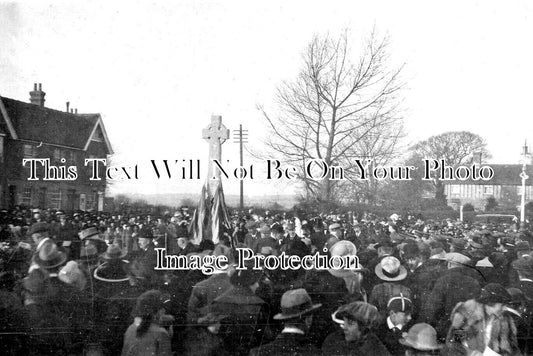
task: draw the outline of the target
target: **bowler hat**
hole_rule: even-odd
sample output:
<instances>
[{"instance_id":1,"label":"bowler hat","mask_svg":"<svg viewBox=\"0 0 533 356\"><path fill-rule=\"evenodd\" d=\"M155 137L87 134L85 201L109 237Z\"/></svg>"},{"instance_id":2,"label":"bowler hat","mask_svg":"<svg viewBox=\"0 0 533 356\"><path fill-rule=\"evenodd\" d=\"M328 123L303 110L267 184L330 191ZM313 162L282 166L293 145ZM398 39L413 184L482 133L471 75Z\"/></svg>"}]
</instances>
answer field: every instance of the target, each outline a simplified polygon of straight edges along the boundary
<instances>
[{"instance_id":1,"label":"bowler hat","mask_svg":"<svg viewBox=\"0 0 533 356\"><path fill-rule=\"evenodd\" d=\"M478 298L476 298L477 301L484 304L497 303L507 303L511 302L512 298L508 291L500 284L496 283L490 283L481 289L481 293Z\"/></svg>"},{"instance_id":2,"label":"bowler hat","mask_svg":"<svg viewBox=\"0 0 533 356\"><path fill-rule=\"evenodd\" d=\"M437 344L437 335L435 329L431 325L424 323L419 323L412 326L407 333L403 333L403 338L399 340L401 344L412 348L418 350L424 351L435 350L442 348L442 345Z\"/></svg>"},{"instance_id":3,"label":"bowler hat","mask_svg":"<svg viewBox=\"0 0 533 356\"><path fill-rule=\"evenodd\" d=\"M381 279L385 281L399 281L405 279L407 275L407 271L405 267L401 265L400 261L396 257L392 256L387 256L382 259L380 263L376 265L375 270L376 275Z\"/></svg>"},{"instance_id":4,"label":"bowler hat","mask_svg":"<svg viewBox=\"0 0 533 356\"><path fill-rule=\"evenodd\" d=\"M299 288L300 289L290 290L283 294L281 300L281 313L276 314L274 317L275 320L286 320L296 318L312 312L322 306L322 304L313 304L311 299L309 295L305 289Z\"/></svg>"},{"instance_id":5,"label":"bowler hat","mask_svg":"<svg viewBox=\"0 0 533 356\"><path fill-rule=\"evenodd\" d=\"M146 227L142 227L144 228L140 229L137 236L138 238L142 238L153 239L154 237L152 230L152 229Z\"/></svg>"}]
</instances>

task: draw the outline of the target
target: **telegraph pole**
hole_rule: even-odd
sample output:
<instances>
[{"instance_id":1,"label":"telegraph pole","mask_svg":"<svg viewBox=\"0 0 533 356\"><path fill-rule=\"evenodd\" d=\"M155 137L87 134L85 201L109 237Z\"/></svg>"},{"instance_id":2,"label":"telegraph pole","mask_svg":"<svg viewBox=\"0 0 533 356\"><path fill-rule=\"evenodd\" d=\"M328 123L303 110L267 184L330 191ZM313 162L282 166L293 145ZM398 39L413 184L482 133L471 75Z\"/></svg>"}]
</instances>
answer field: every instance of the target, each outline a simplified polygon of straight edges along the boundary
<instances>
[{"instance_id":1,"label":"telegraph pole","mask_svg":"<svg viewBox=\"0 0 533 356\"><path fill-rule=\"evenodd\" d=\"M242 124L239 125L239 130L234 130L234 141L235 143L239 143L240 157L240 166L243 167L243 147L244 143L247 143L248 137L248 130L243 130L242 128ZM244 196L243 179L241 179L240 182L240 210L242 211L244 208Z\"/></svg>"},{"instance_id":2,"label":"telegraph pole","mask_svg":"<svg viewBox=\"0 0 533 356\"><path fill-rule=\"evenodd\" d=\"M520 176L522 180L522 187L521 206L520 227L523 228L525 227L525 205L526 185L526 181L529 177L526 173L526 167L529 154L528 149L527 142L525 142L523 148L523 162L522 171L520 175Z\"/></svg>"}]
</instances>

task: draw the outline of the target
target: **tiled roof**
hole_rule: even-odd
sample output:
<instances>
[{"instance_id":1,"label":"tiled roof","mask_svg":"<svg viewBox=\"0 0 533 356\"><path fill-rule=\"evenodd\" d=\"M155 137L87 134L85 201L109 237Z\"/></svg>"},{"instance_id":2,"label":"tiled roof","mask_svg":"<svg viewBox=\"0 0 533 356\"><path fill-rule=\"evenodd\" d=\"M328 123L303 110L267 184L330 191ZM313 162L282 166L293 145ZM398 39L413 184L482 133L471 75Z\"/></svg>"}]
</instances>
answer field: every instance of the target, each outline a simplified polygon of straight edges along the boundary
<instances>
[{"instance_id":1,"label":"tiled roof","mask_svg":"<svg viewBox=\"0 0 533 356\"><path fill-rule=\"evenodd\" d=\"M494 172L494 175L492 179L488 181L480 180L475 181L471 179L463 181L455 180L446 181L445 184L466 184L489 185L521 185L522 183L520 175L522 171L522 164L484 164L484 166L488 166L492 168ZM533 181L533 165L529 164L526 169L526 172L529 177L525 184L531 185Z\"/></svg>"},{"instance_id":2,"label":"tiled roof","mask_svg":"<svg viewBox=\"0 0 533 356\"><path fill-rule=\"evenodd\" d=\"M73 114L11 99L2 97L2 101L19 139L27 140L84 149L96 124L100 118L100 114Z\"/></svg>"}]
</instances>

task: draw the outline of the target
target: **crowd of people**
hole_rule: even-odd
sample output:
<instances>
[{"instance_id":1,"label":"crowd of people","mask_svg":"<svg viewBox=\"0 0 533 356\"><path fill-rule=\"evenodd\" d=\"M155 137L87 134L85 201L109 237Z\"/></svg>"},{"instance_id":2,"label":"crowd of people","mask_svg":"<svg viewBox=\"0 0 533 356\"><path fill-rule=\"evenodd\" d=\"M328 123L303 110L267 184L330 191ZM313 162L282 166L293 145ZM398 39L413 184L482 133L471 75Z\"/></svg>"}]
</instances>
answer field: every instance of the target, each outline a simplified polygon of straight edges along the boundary
<instances>
[{"instance_id":1,"label":"crowd of people","mask_svg":"<svg viewBox=\"0 0 533 356\"><path fill-rule=\"evenodd\" d=\"M381 218L370 214L306 214L235 212L232 216L232 227L213 239L205 238L200 241L190 234L191 218L185 209L156 215L71 212L18 208L0 211L0 348L3 355L326 355L533 355L533 237L526 228L511 224L469 224L454 220L424 221L421 217L393 215ZM235 268L238 247L246 247L261 255L297 255L301 257L317 253L332 256L358 255L359 269L298 270ZM156 247L165 247L168 254L191 256L225 256L230 262L229 268L217 269L207 276L200 270L156 270Z\"/></svg>"}]
</instances>

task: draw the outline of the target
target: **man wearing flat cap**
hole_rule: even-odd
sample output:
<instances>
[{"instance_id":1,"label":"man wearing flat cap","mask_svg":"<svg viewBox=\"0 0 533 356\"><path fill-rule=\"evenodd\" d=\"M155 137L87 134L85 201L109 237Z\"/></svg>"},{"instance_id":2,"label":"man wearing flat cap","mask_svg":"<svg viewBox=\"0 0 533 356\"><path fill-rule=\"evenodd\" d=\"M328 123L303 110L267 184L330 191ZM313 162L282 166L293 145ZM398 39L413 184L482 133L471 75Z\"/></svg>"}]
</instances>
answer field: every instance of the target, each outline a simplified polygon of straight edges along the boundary
<instances>
[{"instance_id":1,"label":"man wearing flat cap","mask_svg":"<svg viewBox=\"0 0 533 356\"><path fill-rule=\"evenodd\" d=\"M290 290L284 293L281 299L281 313L276 314L273 319L283 321L283 329L274 341L251 350L250 355L313 355L322 355L321 351L313 345L311 341L306 336L311 326L313 317L313 312L322 306L319 304L313 304L311 299L305 289L301 288L300 289Z\"/></svg>"}]
</instances>

